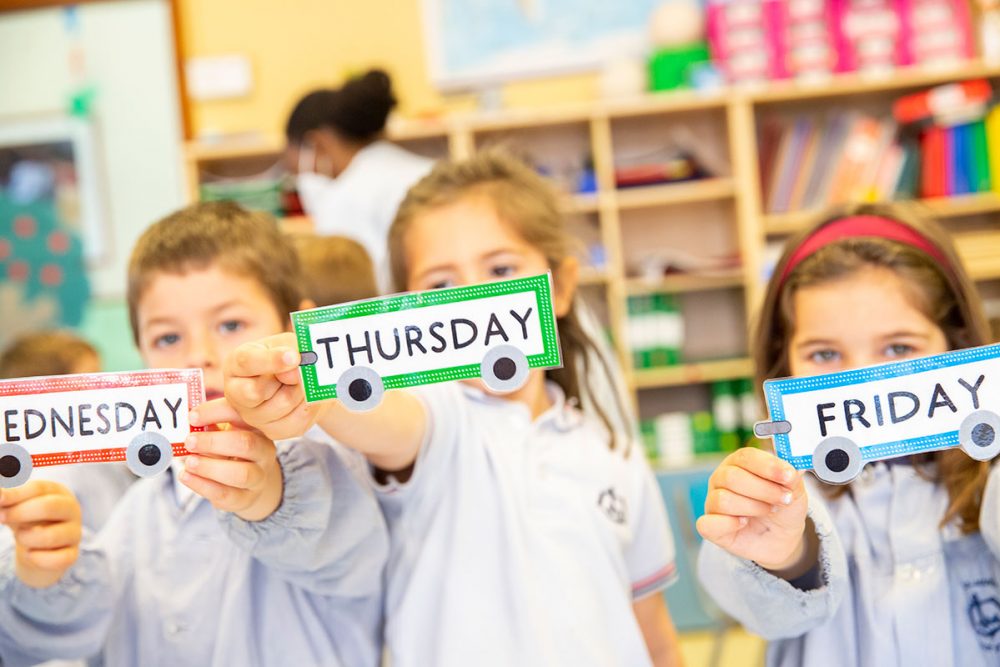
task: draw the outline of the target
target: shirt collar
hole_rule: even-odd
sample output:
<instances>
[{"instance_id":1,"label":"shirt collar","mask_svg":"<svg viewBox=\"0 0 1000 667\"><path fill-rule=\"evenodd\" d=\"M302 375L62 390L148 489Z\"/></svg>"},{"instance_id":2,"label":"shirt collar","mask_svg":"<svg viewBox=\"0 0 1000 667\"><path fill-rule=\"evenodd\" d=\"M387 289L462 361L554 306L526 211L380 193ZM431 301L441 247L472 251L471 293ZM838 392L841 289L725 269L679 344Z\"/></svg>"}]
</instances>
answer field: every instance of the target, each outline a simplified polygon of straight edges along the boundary
<instances>
[{"instance_id":1,"label":"shirt collar","mask_svg":"<svg viewBox=\"0 0 1000 667\"><path fill-rule=\"evenodd\" d=\"M553 404L533 422L540 427L550 426L558 431L568 431L579 426L583 420L583 414L577 405L576 399L567 400L563 389L557 384L549 379L545 381L545 391ZM462 389L469 398L484 403L491 403L512 411L518 410L528 414L528 408L520 402L506 400L501 397L489 394L477 387L462 382Z\"/></svg>"}]
</instances>

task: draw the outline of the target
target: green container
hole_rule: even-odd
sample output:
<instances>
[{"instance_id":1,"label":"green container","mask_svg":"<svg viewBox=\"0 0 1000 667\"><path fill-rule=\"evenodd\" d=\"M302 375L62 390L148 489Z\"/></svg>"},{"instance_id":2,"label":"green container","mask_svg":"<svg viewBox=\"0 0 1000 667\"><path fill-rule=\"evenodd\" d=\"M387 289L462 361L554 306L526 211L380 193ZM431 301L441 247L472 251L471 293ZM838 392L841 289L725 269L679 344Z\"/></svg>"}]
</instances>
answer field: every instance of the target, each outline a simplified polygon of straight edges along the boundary
<instances>
[{"instance_id":1,"label":"green container","mask_svg":"<svg viewBox=\"0 0 1000 667\"><path fill-rule=\"evenodd\" d=\"M263 211L279 217L283 214L281 181L273 179L256 179L243 181L230 181L211 183L205 183L200 186L200 196L202 201L214 201L231 200L250 210Z\"/></svg>"},{"instance_id":2,"label":"green container","mask_svg":"<svg viewBox=\"0 0 1000 667\"><path fill-rule=\"evenodd\" d=\"M710 57L707 43L701 42L679 47L660 49L653 53L648 61L650 90L655 91L671 90L689 86L688 71L692 64L709 61Z\"/></svg>"},{"instance_id":3,"label":"green container","mask_svg":"<svg viewBox=\"0 0 1000 667\"><path fill-rule=\"evenodd\" d=\"M694 447L695 454L702 454L720 451L720 445L718 436L714 426L713 418L711 413L707 411L701 411L691 414L691 424Z\"/></svg>"},{"instance_id":4,"label":"green container","mask_svg":"<svg viewBox=\"0 0 1000 667\"><path fill-rule=\"evenodd\" d=\"M642 420L640 423L640 435L646 456L649 462L654 465L659 461L660 456L658 439L656 429L655 422L651 420Z\"/></svg>"}]
</instances>

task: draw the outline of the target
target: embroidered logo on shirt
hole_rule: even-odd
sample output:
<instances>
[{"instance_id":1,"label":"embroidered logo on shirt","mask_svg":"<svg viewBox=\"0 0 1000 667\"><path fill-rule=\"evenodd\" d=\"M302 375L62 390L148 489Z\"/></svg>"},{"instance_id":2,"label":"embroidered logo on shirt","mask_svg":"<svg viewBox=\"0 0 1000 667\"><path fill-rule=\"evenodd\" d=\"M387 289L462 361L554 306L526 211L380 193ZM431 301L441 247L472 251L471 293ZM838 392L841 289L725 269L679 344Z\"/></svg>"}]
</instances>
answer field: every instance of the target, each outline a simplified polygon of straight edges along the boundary
<instances>
[{"instance_id":1,"label":"embroidered logo on shirt","mask_svg":"<svg viewBox=\"0 0 1000 667\"><path fill-rule=\"evenodd\" d=\"M994 653L1000 652L1000 599L996 581L990 578L972 581L962 584L968 596L967 611L969 620L978 638L982 649Z\"/></svg>"},{"instance_id":2,"label":"embroidered logo on shirt","mask_svg":"<svg viewBox=\"0 0 1000 667\"><path fill-rule=\"evenodd\" d=\"M625 524L627 517L627 504L625 498L619 496L612 486L600 493L598 499L598 506L612 521L618 524Z\"/></svg>"}]
</instances>

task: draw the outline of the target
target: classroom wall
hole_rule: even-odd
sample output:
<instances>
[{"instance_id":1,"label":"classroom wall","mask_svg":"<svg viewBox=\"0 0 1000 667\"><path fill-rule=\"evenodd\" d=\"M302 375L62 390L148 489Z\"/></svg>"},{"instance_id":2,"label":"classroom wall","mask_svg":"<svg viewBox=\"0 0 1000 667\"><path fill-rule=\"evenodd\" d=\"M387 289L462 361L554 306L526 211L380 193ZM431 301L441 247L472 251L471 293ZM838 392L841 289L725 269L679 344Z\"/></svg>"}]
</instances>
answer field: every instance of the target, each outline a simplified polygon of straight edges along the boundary
<instances>
[{"instance_id":1,"label":"classroom wall","mask_svg":"<svg viewBox=\"0 0 1000 667\"><path fill-rule=\"evenodd\" d=\"M443 97L431 85L425 61L420 0L285 0L279 3L268 0L180 0L182 51L185 56L205 56L237 53L249 55L256 83L251 95L243 99L190 103L193 134L232 133L259 131L269 134L281 134L286 116L297 98L314 87L336 85L348 74L376 65L386 68L393 77L402 114L411 116L474 108L478 100L469 94ZM593 73L523 82L503 87L503 100L507 106L537 106L590 99L594 94L596 78Z\"/></svg>"},{"instance_id":2,"label":"classroom wall","mask_svg":"<svg viewBox=\"0 0 1000 667\"><path fill-rule=\"evenodd\" d=\"M81 327L85 335L100 348L108 370L138 367L139 361L132 344L122 296L125 290L125 265L134 241L149 223L183 204L184 196L181 169L180 107L176 88L174 47L170 26L170 8L167 0L133 0L126 2L85 4L76 8L88 80L96 86L93 120L97 131L104 195L105 224L111 253L88 271L94 296ZM0 123L5 116L31 116L66 113L73 84L69 64L71 38L65 10L55 8L0 14Z\"/></svg>"}]
</instances>

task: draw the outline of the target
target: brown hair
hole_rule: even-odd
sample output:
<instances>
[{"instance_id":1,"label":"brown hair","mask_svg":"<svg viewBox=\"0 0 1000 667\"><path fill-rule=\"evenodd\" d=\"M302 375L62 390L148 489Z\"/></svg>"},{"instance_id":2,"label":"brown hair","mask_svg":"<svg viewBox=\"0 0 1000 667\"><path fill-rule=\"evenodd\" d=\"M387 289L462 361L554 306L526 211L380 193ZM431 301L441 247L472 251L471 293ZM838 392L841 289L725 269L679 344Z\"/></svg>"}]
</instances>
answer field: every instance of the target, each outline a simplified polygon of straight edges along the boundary
<instances>
[{"instance_id":1,"label":"brown hair","mask_svg":"<svg viewBox=\"0 0 1000 667\"><path fill-rule=\"evenodd\" d=\"M754 332L752 345L758 387L765 379L790 376L788 348L794 329L793 295L798 288L824 283L848 276L865 267L880 267L893 271L911 288L914 304L944 332L950 350L987 344L991 337L976 291L963 266L947 233L938 225L922 216L916 205L867 205L847 207L823 219L788 242L769 283ZM934 480L944 485L949 495L949 505L941 525L957 518L964 533L978 531L980 506L989 468L988 463L975 461L957 448L914 457L914 463L936 462ZM841 240L823 247L797 265L784 281L779 280L794 251L820 227L836 220L857 215L872 215L895 220L912 228L939 249L948 264L943 267L924 252L906 244L884 239L860 237ZM838 497L850 488L833 486L828 488L831 497Z\"/></svg>"},{"instance_id":2,"label":"brown hair","mask_svg":"<svg viewBox=\"0 0 1000 667\"><path fill-rule=\"evenodd\" d=\"M398 103L392 91L391 79L384 70L374 69L361 75L351 78L340 89L322 89L311 92L298 101L290 114L286 124L286 137L290 143L301 144L307 133L322 128L332 129L345 139L356 143L367 144L379 137L384 130L389 113Z\"/></svg>"},{"instance_id":3,"label":"brown hair","mask_svg":"<svg viewBox=\"0 0 1000 667\"><path fill-rule=\"evenodd\" d=\"M139 302L157 272L179 274L194 269L204 269L216 263L235 274L255 279L266 291L280 316L284 318L299 307L301 278L298 258L290 240L280 232L273 217L263 212L249 211L230 201L195 203L162 219L150 226L138 240L132 252L128 268L127 300L133 336L137 343L139 336L137 314Z\"/></svg>"},{"instance_id":4,"label":"brown hair","mask_svg":"<svg viewBox=\"0 0 1000 667\"><path fill-rule=\"evenodd\" d=\"M88 357L99 360L99 353L90 343L72 333L64 331L44 331L25 334L15 339L0 355L0 379L5 379L54 375L63 375L77 372L79 363Z\"/></svg>"},{"instance_id":5,"label":"brown hair","mask_svg":"<svg viewBox=\"0 0 1000 667\"><path fill-rule=\"evenodd\" d=\"M341 236L319 236L311 234L300 234L292 238L299 257L302 270L304 296L319 306L334 305L378 296L374 268L370 257L363 245L352 239Z\"/></svg>"},{"instance_id":6,"label":"brown hair","mask_svg":"<svg viewBox=\"0 0 1000 667\"><path fill-rule=\"evenodd\" d=\"M555 269L573 252L576 241L567 230L555 193L546 181L526 165L500 149L483 150L465 161L439 162L431 172L410 189L399 208L388 237L389 253L393 281L398 291L406 290L408 272L404 243L409 226L420 215L469 197L479 196L491 201L500 219L511 225L524 240L543 253L554 272L553 279L557 284L560 278ZM547 371L547 376L562 388L567 398L582 401L591 361L596 358L613 386L612 370L594 342L582 327L574 302L567 314L557 319L564 367ZM616 433L608 413L597 401L589 401L608 431L612 449L617 445ZM625 415L625 410L617 396L619 414Z\"/></svg>"}]
</instances>

